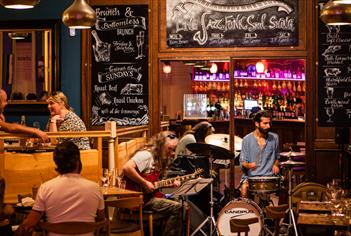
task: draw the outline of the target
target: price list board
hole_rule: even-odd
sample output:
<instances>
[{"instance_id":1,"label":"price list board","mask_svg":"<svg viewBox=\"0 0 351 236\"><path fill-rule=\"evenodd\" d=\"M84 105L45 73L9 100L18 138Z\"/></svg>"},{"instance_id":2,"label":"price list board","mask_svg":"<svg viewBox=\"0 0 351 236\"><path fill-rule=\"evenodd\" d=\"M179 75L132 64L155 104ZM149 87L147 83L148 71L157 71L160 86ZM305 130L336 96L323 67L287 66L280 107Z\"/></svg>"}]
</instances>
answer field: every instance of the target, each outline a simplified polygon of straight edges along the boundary
<instances>
[{"instance_id":1,"label":"price list board","mask_svg":"<svg viewBox=\"0 0 351 236\"><path fill-rule=\"evenodd\" d=\"M167 30L166 35L168 48L204 48L239 47L294 46L298 45L298 0L229 0L225 1L221 0L167 0L167 13L166 17L167 25Z\"/></svg>"},{"instance_id":2,"label":"price list board","mask_svg":"<svg viewBox=\"0 0 351 236\"><path fill-rule=\"evenodd\" d=\"M92 81L91 86L92 96L91 119L91 125L102 125L107 121L111 120L116 121L117 125L123 126L134 125L144 125L148 123L148 19L148 5L110 5L108 6L93 6L97 16L97 22L91 30L91 35Z\"/></svg>"},{"instance_id":3,"label":"price list board","mask_svg":"<svg viewBox=\"0 0 351 236\"><path fill-rule=\"evenodd\" d=\"M319 20L318 29L318 111L318 122L320 126L326 126L349 127L351 126L351 26L328 26Z\"/></svg>"}]
</instances>

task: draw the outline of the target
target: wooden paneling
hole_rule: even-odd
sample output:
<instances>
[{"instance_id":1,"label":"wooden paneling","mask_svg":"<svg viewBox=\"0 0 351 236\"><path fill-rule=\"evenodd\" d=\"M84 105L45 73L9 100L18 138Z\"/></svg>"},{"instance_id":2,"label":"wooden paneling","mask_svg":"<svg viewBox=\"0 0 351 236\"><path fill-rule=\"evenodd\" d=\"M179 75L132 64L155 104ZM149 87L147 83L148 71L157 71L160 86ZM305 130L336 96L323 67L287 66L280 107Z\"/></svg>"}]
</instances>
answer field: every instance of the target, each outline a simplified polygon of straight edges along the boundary
<instances>
[{"instance_id":1,"label":"wooden paneling","mask_svg":"<svg viewBox=\"0 0 351 236\"><path fill-rule=\"evenodd\" d=\"M57 176L57 172L55 170L55 164L53 160L53 152L36 153L30 154L5 152L0 154L0 175L5 178L6 182L5 195L5 203L17 203L17 194L26 194L32 192L32 186L35 185L40 186L40 184ZM83 166L81 175L95 182L99 181L100 173L99 166L101 166L97 150L80 150L82 165Z\"/></svg>"}]
</instances>

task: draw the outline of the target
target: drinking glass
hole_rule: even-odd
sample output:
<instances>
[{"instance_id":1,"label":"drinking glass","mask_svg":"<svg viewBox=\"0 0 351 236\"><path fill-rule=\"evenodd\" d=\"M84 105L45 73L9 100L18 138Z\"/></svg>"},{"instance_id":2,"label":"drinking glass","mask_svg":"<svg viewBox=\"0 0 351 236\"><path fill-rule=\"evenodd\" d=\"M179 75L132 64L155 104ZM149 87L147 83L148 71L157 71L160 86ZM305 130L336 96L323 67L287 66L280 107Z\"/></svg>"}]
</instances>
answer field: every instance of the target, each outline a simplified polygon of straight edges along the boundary
<instances>
[{"instance_id":1,"label":"drinking glass","mask_svg":"<svg viewBox=\"0 0 351 236\"><path fill-rule=\"evenodd\" d=\"M119 184L119 188L124 189L126 188L126 181L124 180L120 180Z\"/></svg>"}]
</instances>

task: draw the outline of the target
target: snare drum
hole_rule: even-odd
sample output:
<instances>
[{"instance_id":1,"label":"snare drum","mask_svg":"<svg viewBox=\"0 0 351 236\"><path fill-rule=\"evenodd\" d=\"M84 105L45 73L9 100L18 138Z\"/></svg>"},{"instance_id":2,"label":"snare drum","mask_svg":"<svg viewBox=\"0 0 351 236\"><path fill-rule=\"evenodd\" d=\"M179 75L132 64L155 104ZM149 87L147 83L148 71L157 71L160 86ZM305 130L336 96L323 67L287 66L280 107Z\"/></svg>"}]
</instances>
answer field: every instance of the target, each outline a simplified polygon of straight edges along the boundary
<instances>
[{"instance_id":1,"label":"snare drum","mask_svg":"<svg viewBox=\"0 0 351 236\"><path fill-rule=\"evenodd\" d=\"M249 225L250 230L248 233L249 236L257 236L261 233L263 226L263 213L259 206L256 203L249 199L243 198L239 200L234 200L228 203L220 212L217 219L217 228L220 235L228 236L236 234L231 232L230 223L231 218L241 219L248 219L258 217L258 222Z\"/></svg>"},{"instance_id":2,"label":"snare drum","mask_svg":"<svg viewBox=\"0 0 351 236\"><path fill-rule=\"evenodd\" d=\"M254 177L248 177L248 182L249 186L248 187L248 191L251 193L256 193L261 194L259 193L268 194L278 192L280 188L280 183L281 177L277 176L258 176Z\"/></svg>"}]
</instances>

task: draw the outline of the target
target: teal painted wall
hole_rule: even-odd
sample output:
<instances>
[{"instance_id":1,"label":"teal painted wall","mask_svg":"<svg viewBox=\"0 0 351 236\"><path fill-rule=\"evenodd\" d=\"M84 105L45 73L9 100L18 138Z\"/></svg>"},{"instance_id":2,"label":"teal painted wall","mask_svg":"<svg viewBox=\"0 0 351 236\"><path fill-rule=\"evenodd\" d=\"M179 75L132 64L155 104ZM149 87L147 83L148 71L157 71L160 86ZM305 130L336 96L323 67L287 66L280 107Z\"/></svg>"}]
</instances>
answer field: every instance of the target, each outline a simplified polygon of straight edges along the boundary
<instances>
[{"instance_id":1,"label":"teal painted wall","mask_svg":"<svg viewBox=\"0 0 351 236\"><path fill-rule=\"evenodd\" d=\"M81 38L80 30L76 30L76 37L70 37L68 28L62 23L61 24L60 53L60 70L61 90L67 95L70 104L74 109L74 110L79 116L81 113ZM73 0L40 0L39 4L32 9L21 10L7 9L1 6L0 7L0 21L27 20L36 20L55 19L60 20L65 9L73 3Z\"/></svg>"}]
</instances>

